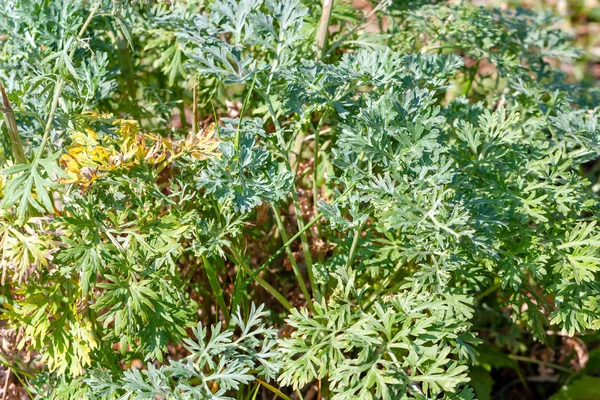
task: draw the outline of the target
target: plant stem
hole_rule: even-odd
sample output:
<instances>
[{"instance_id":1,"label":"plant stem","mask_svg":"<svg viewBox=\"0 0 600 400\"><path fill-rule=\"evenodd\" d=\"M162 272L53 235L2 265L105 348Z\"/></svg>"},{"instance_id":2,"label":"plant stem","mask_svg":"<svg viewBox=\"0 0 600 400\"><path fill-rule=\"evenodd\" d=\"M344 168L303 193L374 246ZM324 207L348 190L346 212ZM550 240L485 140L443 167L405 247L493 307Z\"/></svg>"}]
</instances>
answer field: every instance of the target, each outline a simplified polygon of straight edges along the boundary
<instances>
[{"instance_id":1,"label":"plant stem","mask_svg":"<svg viewBox=\"0 0 600 400\"><path fill-rule=\"evenodd\" d=\"M185 96L184 94L184 90L181 90L180 93L181 103L180 103L178 108L179 108L181 127L182 131L186 131L188 125L185 110L185 105L184 100Z\"/></svg>"},{"instance_id":2,"label":"plant stem","mask_svg":"<svg viewBox=\"0 0 600 400\"><path fill-rule=\"evenodd\" d=\"M392 282L396 278L400 272L401 268L400 267L400 263L397 264L395 272L387 276L385 280L381 284L373 293L367 301L364 306L364 310L368 310L372 306L375 301L382 293Z\"/></svg>"},{"instance_id":3,"label":"plant stem","mask_svg":"<svg viewBox=\"0 0 600 400\"><path fill-rule=\"evenodd\" d=\"M249 265L246 263L246 259L242 255L238 247L236 246L232 246L231 249L238 265L241 265L242 270L251 275L256 282L260 285L269 293L281 303L288 311L293 307L281 293L271 285L263 279L259 277L257 273L253 274L253 272ZM242 285L242 288L238 289L232 296L232 300L236 298L238 291L246 287L251 279L247 279ZM236 311L233 308L231 311L232 312Z\"/></svg>"},{"instance_id":4,"label":"plant stem","mask_svg":"<svg viewBox=\"0 0 600 400\"><path fill-rule=\"evenodd\" d=\"M217 300L217 302L223 313L227 321L230 317L227 307L225 303L221 285L218 279L217 272L216 268L211 264L205 256L202 256L202 259L207 277L212 290Z\"/></svg>"},{"instance_id":5,"label":"plant stem","mask_svg":"<svg viewBox=\"0 0 600 400\"><path fill-rule=\"evenodd\" d=\"M261 386L260 384L257 384L252 397L252 400L256 400L259 390Z\"/></svg>"},{"instance_id":6,"label":"plant stem","mask_svg":"<svg viewBox=\"0 0 600 400\"><path fill-rule=\"evenodd\" d=\"M357 247L361 232L364 225L364 222L363 222L355 229L355 233L348 257L346 263L346 268L349 268L353 262L355 252L356 252Z\"/></svg>"},{"instance_id":7,"label":"plant stem","mask_svg":"<svg viewBox=\"0 0 600 400\"><path fill-rule=\"evenodd\" d=\"M314 298L318 302L320 302L321 298L320 292L314 278L313 270L312 257L306 233L309 227L319 222L320 218L315 217L314 221L310 225L305 225L300 208L298 196L294 187L292 191L292 199L297 219L297 223L300 235L301 242L309 279L311 283Z\"/></svg>"},{"instance_id":8,"label":"plant stem","mask_svg":"<svg viewBox=\"0 0 600 400\"><path fill-rule=\"evenodd\" d=\"M309 308L314 314L314 310L311 297L306 286L302 276L300 273L299 268L293 255L290 246L286 246L286 252L290 261L293 270L301 290L305 297ZM288 238L287 233L284 226L281 215L278 208L274 205L272 205L273 212L283 241L288 243ZM315 283L311 282L311 286Z\"/></svg>"},{"instance_id":9,"label":"plant stem","mask_svg":"<svg viewBox=\"0 0 600 400\"><path fill-rule=\"evenodd\" d=\"M244 284L243 286L245 286L253 279L264 269L272 262L284 251L286 247L290 245L296 240L308 229L313 225L324 215L320 213L306 224L303 229L298 232L291 238L282 246L264 263L254 272ZM347 188L345 192L341 194L338 198L334 200L332 204L335 204L343 198L357 185L358 181L356 181Z\"/></svg>"},{"instance_id":10,"label":"plant stem","mask_svg":"<svg viewBox=\"0 0 600 400\"><path fill-rule=\"evenodd\" d=\"M475 295L475 300L478 301L484 298L495 291L502 287L502 283L501 282L497 282L476 296Z\"/></svg>"},{"instance_id":11,"label":"plant stem","mask_svg":"<svg viewBox=\"0 0 600 400\"><path fill-rule=\"evenodd\" d=\"M325 119L325 115L323 115L315 131L314 146L313 174L313 206L315 216L318 212L318 187L317 183L318 179L318 161L320 145L320 131ZM321 223L317 222L317 231L320 235L320 224Z\"/></svg>"},{"instance_id":12,"label":"plant stem","mask_svg":"<svg viewBox=\"0 0 600 400\"><path fill-rule=\"evenodd\" d=\"M368 21L375 13L391 4L391 0L382 0L368 15L364 16L362 20L349 31L340 38L329 48L324 56L325 57L332 53L335 49L341 45L345 39L351 35L358 29L367 21L367 25L371 24Z\"/></svg>"},{"instance_id":13,"label":"plant stem","mask_svg":"<svg viewBox=\"0 0 600 400\"><path fill-rule=\"evenodd\" d=\"M13 155L17 164L25 164L28 162L19 133L14 112L7 95L4 86L0 82L0 89L2 97L2 105L1 109L6 123L11 145Z\"/></svg>"},{"instance_id":14,"label":"plant stem","mask_svg":"<svg viewBox=\"0 0 600 400\"><path fill-rule=\"evenodd\" d=\"M276 289L263 279L259 277L255 277L256 282L260 285L276 299L277 299L288 312L293 308L292 304L280 293Z\"/></svg>"},{"instance_id":15,"label":"plant stem","mask_svg":"<svg viewBox=\"0 0 600 400\"><path fill-rule=\"evenodd\" d=\"M2 400L5 400L6 398L9 383L11 374L11 369L7 369L5 372L5 381L3 387L3 393Z\"/></svg>"},{"instance_id":16,"label":"plant stem","mask_svg":"<svg viewBox=\"0 0 600 400\"><path fill-rule=\"evenodd\" d=\"M299 231L301 241L309 278L312 287L314 299L320 303L321 297L318 287L313 285L315 281L314 279L312 267L312 258L307 238L305 231L307 230L303 220L296 189L294 183L291 193ZM263 96L266 102L274 124L277 131L281 131L281 126L276 116L270 99L268 93L264 93ZM292 170L289 158L285 158L286 166L291 172ZM321 218L319 217L313 224Z\"/></svg>"},{"instance_id":17,"label":"plant stem","mask_svg":"<svg viewBox=\"0 0 600 400\"><path fill-rule=\"evenodd\" d=\"M35 162L40 159L43 153L46 144L49 138L50 131L53 123L55 113L57 108L60 95L65 83L61 77L56 84L52 102L51 107L50 113L47 120L42 139L40 146L34 158Z\"/></svg>"},{"instance_id":18,"label":"plant stem","mask_svg":"<svg viewBox=\"0 0 600 400\"><path fill-rule=\"evenodd\" d=\"M478 59L475 65L472 69L470 75L467 85L463 91L463 95L467 96L469 92L473 82L475 78L480 65L481 59Z\"/></svg>"},{"instance_id":19,"label":"plant stem","mask_svg":"<svg viewBox=\"0 0 600 400\"><path fill-rule=\"evenodd\" d=\"M283 305L287 311L291 310L293 307L289 301L276 289L271 285L263 279L256 275L256 271L253 275L252 273L252 269L244 263L242 267L248 274L252 275L254 280Z\"/></svg>"},{"instance_id":20,"label":"plant stem","mask_svg":"<svg viewBox=\"0 0 600 400\"><path fill-rule=\"evenodd\" d=\"M50 112L46 124L40 146L35 156L35 161L39 160L39 159L43 153L45 146L48 140L60 96L65 84L65 81L61 76L57 81L55 88ZM102 1L97 1L92 8L88 17L82 26L77 36L77 40L81 39L85 31L96 14L101 5ZM70 59L74 56L77 47L74 47L69 54Z\"/></svg>"},{"instance_id":21,"label":"plant stem","mask_svg":"<svg viewBox=\"0 0 600 400\"><path fill-rule=\"evenodd\" d=\"M320 56L322 59L325 55L326 51L327 40L329 35L329 27L333 6L333 0L323 0L323 7L321 16L320 23L317 35L317 45L321 52Z\"/></svg>"},{"instance_id":22,"label":"plant stem","mask_svg":"<svg viewBox=\"0 0 600 400\"><path fill-rule=\"evenodd\" d=\"M545 366L554 369L571 374L573 371L568 368L555 364L546 362L528 357L509 354L508 357L516 361L520 361L529 363L533 363Z\"/></svg>"},{"instance_id":23,"label":"plant stem","mask_svg":"<svg viewBox=\"0 0 600 400\"><path fill-rule=\"evenodd\" d=\"M257 378L256 381L274 393L279 397L285 400L290 400L292 399L283 393L278 389L262 380Z\"/></svg>"},{"instance_id":24,"label":"plant stem","mask_svg":"<svg viewBox=\"0 0 600 400\"><path fill-rule=\"evenodd\" d=\"M78 31L77 39L81 39L81 38L87 29L92 20L95 16L102 3L102 0L98 0L94 5L90 11L88 17L82 26L79 32ZM73 49L70 54L71 58L74 54L76 49Z\"/></svg>"},{"instance_id":25,"label":"plant stem","mask_svg":"<svg viewBox=\"0 0 600 400\"><path fill-rule=\"evenodd\" d=\"M135 107L134 101L136 98L136 85L134 79L134 69L132 63L130 50L125 36L121 27L116 29L116 42L119 53L122 73L121 75L125 77L128 95L132 105L133 110Z\"/></svg>"},{"instance_id":26,"label":"plant stem","mask_svg":"<svg viewBox=\"0 0 600 400\"><path fill-rule=\"evenodd\" d=\"M7 370L11 370L13 374L19 378L19 374L27 378L32 379L34 378L34 375L18 367L18 366L14 361L14 360L10 362L0 353L0 364L4 366Z\"/></svg>"},{"instance_id":27,"label":"plant stem","mask_svg":"<svg viewBox=\"0 0 600 400\"><path fill-rule=\"evenodd\" d=\"M240 116L236 133L235 141L235 145L236 151L239 151L239 145L241 130L242 121L251 95L254 89L256 81L256 76L255 74L249 90L243 104L242 108L240 112Z\"/></svg>"},{"instance_id":28,"label":"plant stem","mask_svg":"<svg viewBox=\"0 0 600 400\"><path fill-rule=\"evenodd\" d=\"M193 116L192 127L192 133L195 137L197 133L198 127L198 113L197 92L197 85L194 85L193 90L193 105L192 112Z\"/></svg>"}]
</instances>

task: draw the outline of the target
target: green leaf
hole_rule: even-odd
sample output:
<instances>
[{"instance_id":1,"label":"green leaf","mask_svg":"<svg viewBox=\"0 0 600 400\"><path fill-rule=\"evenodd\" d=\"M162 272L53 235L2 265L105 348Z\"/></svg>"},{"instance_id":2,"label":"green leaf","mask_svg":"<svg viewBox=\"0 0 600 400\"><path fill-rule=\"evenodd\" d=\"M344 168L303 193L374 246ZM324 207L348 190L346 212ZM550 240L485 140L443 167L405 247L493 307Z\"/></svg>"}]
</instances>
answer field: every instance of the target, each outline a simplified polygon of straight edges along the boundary
<instances>
[{"instance_id":1,"label":"green leaf","mask_svg":"<svg viewBox=\"0 0 600 400\"><path fill-rule=\"evenodd\" d=\"M494 382L488 370L482 367L476 366L470 368L469 375L470 380L469 385L474 389L476 396L478 400L490 400L493 386Z\"/></svg>"},{"instance_id":2,"label":"green leaf","mask_svg":"<svg viewBox=\"0 0 600 400\"><path fill-rule=\"evenodd\" d=\"M559 391L550 398L550 400L597 400L600 396L600 377L583 376L582 378L576 380L567 386L563 386Z\"/></svg>"}]
</instances>

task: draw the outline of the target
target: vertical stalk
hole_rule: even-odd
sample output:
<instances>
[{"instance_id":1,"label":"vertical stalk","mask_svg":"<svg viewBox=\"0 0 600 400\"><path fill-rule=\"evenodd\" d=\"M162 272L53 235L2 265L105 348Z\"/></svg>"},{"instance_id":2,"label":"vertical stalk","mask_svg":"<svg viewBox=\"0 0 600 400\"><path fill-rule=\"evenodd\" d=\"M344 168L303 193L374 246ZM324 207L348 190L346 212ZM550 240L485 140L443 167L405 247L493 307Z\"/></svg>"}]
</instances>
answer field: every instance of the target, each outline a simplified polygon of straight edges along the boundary
<instances>
[{"instance_id":1,"label":"vertical stalk","mask_svg":"<svg viewBox=\"0 0 600 400\"><path fill-rule=\"evenodd\" d=\"M301 233L300 237L301 241L309 278L312 288L314 297L317 302L320 302L321 298L320 292L315 280L313 272L312 256L310 250L306 233L308 225L305 225L300 208L298 196L294 187L292 191L292 199L297 219L298 228ZM315 220L316 224L320 219L320 217ZM288 161L288 168L292 168L290 166Z\"/></svg>"},{"instance_id":2,"label":"vertical stalk","mask_svg":"<svg viewBox=\"0 0 600 400\"><path fill-rule=\"evenodd\" d=\"M252 82L249 90L245 99L241 110L236 133L235 142L235 147L236 151L239 151L239 144L241 133L241 127L243 118L250 98L254 89L256 81L256 75L255 75Z\"/></svg>"},{"instance_id":3,"label":"vertical stalk","mask_svg":"<svg viewBox=\"0 0 600 400\"><path fill-rule=\"evenodd\" d=\"M193 89L193 113L192 132L194 136L196 136L198 129L198 116L197 89L197 85L195 85Z\"/></svg>"},{"instance_id":4,"label":"vertical stalk","mask_svg":"<svg viewBox=\"0 0 600 400\"><path fill-rule=\"evenodd\" d=\"M318 286L314 286L315 282L312 266L312 258L306 234L305 232L307 227L305 226L302 214L296 189L294 184L291 193L299 231L306 263L308 273L312 288L314 297L317 302L320 302L321 298L320 292ZM277 131L281 131L281 126L273 109L271 101L267 93L264 93L263 96L266 102L274 124ZM292 171L291 165L288 157L285 157L286 166L288 170Z\"/></svg>"},{"instance_id":5,"label":"vertical stalk","mask_svg":"<svg viewBox=\"0 0 600 400\"><path fill-rule=\"evenodd\" d=\"M353 261L356 250L358 245L358 241L364 225L364 221L355 229L355 233L352 244L351 245L350 252L348 256L346 264L346 268L349 268Z\"/></svg>"},{"instance_id":6,"label":"vertical stalk","mask_svg":"<svg viewBox=\"0 0 600 400\"><path fill-rule=\"evenodd\" d=\"M43 154L45 146L49 138L50 132L54 119L61 93L64 87L65 81L60 77L56 84L51 105L50 113L49 114L44 131L41 143L37 152L35 155L34 162L37 162Z\"/></svg>"},{"instance_id":7,"label":"vertical stalk","mask_svg":"<svg viewBox=\"0 0 600 400\"><path fill-rule=\"evenodd\" d=\"M188 125L185 110L185 108L184 97L185 99L184 92L183 88L180 92L181 103L180 103L179 107L181 127L182 130L185 131Z\"/></svg>"},{"instance_id":8,"label":"vertical stalk","mask_svg":"<svg viewBox=\"0 0 600 400\"><path fill-rule=\"evenodd\" d=\"M134 70L131 58L131 53L125 36L122 29L118 28L117 27L116 32L117 37L116 40L117 47L119 51L119 56L122 70L122 74L125 78L129 98L132 103L132 108L136 108L134 102L136 98L136 85L134 79Z\"/></svg>"},{"instance_id":9,"label":"vertical stalk","mask_svg":"<svg viewBox=\"0 0 600 400\"><path fill-rule=\"evenodd\" d=\"M342 44L346 38L347 38L351 35L357 30L362 27L370 24L369 20L374 15L380 10L388 6L392 3L392 0L382 0L377 6L373 8L371 12L370 12L362 18L362 20L346 33L337 40L332 45L325 53L323 57L325 57L330 54Z\"/></svg>"},{"instance_id":10,"label":"vertical stalk","mask_svg":"<svg viewBox=\"0 0 600 400\"><path fill-rule=\"evenodd\" d=\"M230 319L229 313L225 303L221 285L218 279L217 269L211 264L205 256L202 256L203 263L208 280L214 295L215 295L217 302L226 320Z\"/></svg>"},{"instance_id":11,"label":"vertical stalk","mask_svg":"<svg viewBox=\"0 0 600 400\"><path fill-rule=\"evenodd\" d=\"M290 246L286 246L286 252L292 266L293 271L300 286L300 288L306 299L309 308L314 314L314 310L311 298L302 276L300 273L299 268L293 256ZM278 208L274 205L272 205L273 212L280 232L281 233L281 237L284 243L288 242L289 239L283 223L281 215ZM311 281L311 286L313 283Z\"/></svg>"},{"instance_id":12,"label":"vertical stalk","mask_svg":"<svg viewBox=\"0 0 600 400\"><path fill-rule=\"evenodd\" d=\"M326 52L327 41L329 33L329 27L333 6L333 0L323 0L323 8L319 28L317 35L317 45L321 52L320 56L321 58L325 56Z\"/></svg>"},{"instance_id":13,"label":"vertical stalk","mask_svg":"<svg viewBox=\"0 0 600 400\"><path fill-rule=\"evenodd\" d=\"M61 76L57 81L54 92L50 113L47 120L40 146L35 156L35 161L39 160L39 159L43 153L45 146L49 138L50 132L62 90L65 84L65 81ZM81 38L102 4L101 0L95 3L90 12L86 20L82 26L77 36L77 40L81 39ZM69 54L70 59L74 56L77 47L74 47Z\"/></svg>"},{"instance_id":14,"label":"vertical stalk","mask_svg":"<svg viewBox=\"0 0 600 400\"><path fill-rule=\"evenodd\" d=\"M481 59L479 59L471 71L467 85L464 90L463 93L466 97L467 96L469 92L473 82L475 78L480 65Z\"/></svg>"},{"instance_id":15,"label":"vertical stalk","mask_svg":"<svg viewBox=\"0 0 600 400\"><path fill-rule=\"evenodd\" d=\"M367 310L371 307L378 297L380 297L389 285L397 278L401 271L401 260L396 266L395 271L389 275L384 280L368 299L363 306L363 310ZM409 268L414 264L410 260L406 267Z\"/></svg>"},{"instance_id":16,"label":"vertical stalk","mask_svg":"<svg viewBox=\"0 0 600 400\"><path fill-rule=\"evenodd\" d=\"M313 184L312 188L313 192L313 201L314 215L318 214L318 187L317 183L318 179L318 161L320 145L320 131L324 122L326 115L323 115L319 122L317 127L315 131L314 144L313 178ZM317 222L316 227L319 235L321 231L319 222Z\"/></svg>"},{"instance_id":17,"label":"vertical stalk","mask_svg":"<svg viewBox=\"0 0 600 400\"><path fill-rule=\"evenodd\" d=\"M26 164L28 161L24 151L22 142L19 134L15 116L4 87L0 82L0 89L2 97L2 105L1 109L6 123L12 150L12 154L17 164Z\"/></svg>"}]
</instances>

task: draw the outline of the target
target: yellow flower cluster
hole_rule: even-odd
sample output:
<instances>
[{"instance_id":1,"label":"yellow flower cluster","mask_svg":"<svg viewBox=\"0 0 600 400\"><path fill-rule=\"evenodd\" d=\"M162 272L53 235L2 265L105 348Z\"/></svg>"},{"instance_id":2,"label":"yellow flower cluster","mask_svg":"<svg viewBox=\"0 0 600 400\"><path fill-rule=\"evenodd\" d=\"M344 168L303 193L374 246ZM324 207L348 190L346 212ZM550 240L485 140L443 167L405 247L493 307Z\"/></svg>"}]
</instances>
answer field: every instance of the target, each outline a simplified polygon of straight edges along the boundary
<instances>
[{"instance_id":1,"label":"yellow flower cluster","mask_svg":"<svg viewBox=\"0 0 600 400\"><path fill-rule=\"evenodd\" d=\"M212 157L219 157L220 153L218 148L219 142L215 135L215 128L214 124L195 135L191 134L183 140L171 140L158 135L141 132L137 122L129 120L115 120L117 138L106 136L100 138L98 134L90 129L80 132L71 133L72 144L68 146L66 153L61 156L60 163L69 177L61 180L65 183L76 183L87 186L100 176L112 170L127 168L143 163L156 166L160 170L179 157L186 155L202 160Z\"/></svg>"}]
</instances>

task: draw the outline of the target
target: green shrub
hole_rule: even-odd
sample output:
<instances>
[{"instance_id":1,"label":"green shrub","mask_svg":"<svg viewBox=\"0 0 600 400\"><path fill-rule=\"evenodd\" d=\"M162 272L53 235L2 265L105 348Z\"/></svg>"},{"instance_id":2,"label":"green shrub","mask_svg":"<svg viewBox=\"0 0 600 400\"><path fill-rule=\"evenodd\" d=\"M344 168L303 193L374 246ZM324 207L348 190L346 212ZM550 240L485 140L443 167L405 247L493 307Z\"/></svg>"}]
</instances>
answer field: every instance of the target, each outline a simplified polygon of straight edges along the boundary
<instances>
[{"instance_id":1,"label":"green shrub","mask_svg":"<svg viewBox=\"0 0 600 400\"><path fill-rule=\"evenodd\" d=\"M262 389L284 398L305 393L318 381L319 392L334 399L468 399L489 396L490 388L469 380L470 375L512 364L533 340L545 342L548 332L587 336L600 328L600 253L599 200L588 180L588 164L600 157L599 91L571 79L556 66L580 56L550 14L493 10L475 6L383 1L365 18L348 3L335 2L330 19L315 1L273 0L151 2L6 0L0 7L0 79L5 87L0 251L3 319L19 333L18 349L34 349L43 367L30 376L31 365L12 359L10 367L39 398L156 399L258 398ZM316 46L320 23L332 28L321 49ZM487 354L494 347L500 351L495 360Z\"/></svg>"}]
</instances>

